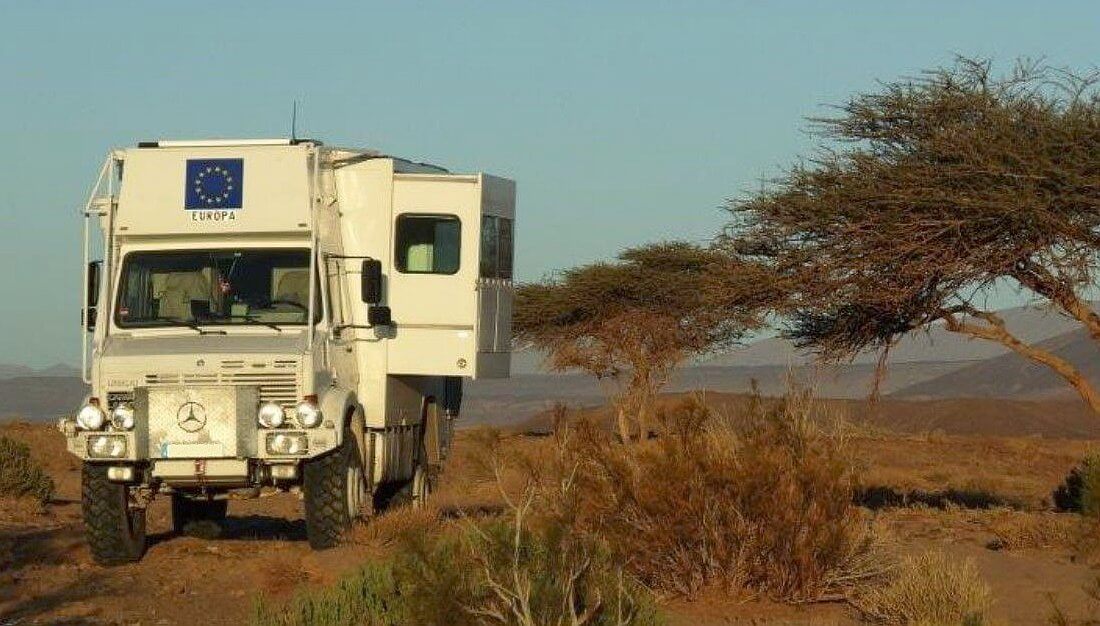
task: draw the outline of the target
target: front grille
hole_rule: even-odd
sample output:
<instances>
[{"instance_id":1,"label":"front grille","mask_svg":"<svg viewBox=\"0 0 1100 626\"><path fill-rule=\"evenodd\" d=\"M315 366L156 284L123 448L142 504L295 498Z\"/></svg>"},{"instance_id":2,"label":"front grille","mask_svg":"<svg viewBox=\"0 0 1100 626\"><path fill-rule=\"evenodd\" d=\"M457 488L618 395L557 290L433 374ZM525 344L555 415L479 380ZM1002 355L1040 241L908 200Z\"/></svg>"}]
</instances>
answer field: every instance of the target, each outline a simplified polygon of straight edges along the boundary
<instances>
[{"instance_id":1,"label":"front grille","mask_svg":"<svg viewBox=\"0 0 1100 626\"><path fill-rule=\"evenodd\" d=\"M292 409L300 398L300 392L297 374L297 360L278 360L271 363L253 363L237 360L221 362L221 372L215 373L188 374L172 373L149 373L144 376L145 385L152 388L169 387L188 387L228 385L233 386L248 386L258 388L259 402L274 402L288 409Z\"/></svg>"}]
</instances>

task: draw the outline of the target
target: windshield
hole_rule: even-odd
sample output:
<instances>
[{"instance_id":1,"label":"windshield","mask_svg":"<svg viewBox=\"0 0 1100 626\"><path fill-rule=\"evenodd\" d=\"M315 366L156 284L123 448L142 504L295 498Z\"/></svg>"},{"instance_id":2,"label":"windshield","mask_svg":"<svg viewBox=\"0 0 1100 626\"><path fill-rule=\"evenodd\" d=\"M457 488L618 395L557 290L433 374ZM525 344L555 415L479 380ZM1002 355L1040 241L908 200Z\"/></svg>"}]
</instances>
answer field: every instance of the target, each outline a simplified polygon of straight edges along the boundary
<instances>
[{"instance_id":1,"label":"windshield","mask_svg":"<svg viewBox=\"0 0 1100 626\"><path fill-rule=\"evenodd\" d=\"M254 250L253 249L173 252L136 252L126 256L121 276L116 321L120 327L223 325L262 325L272 327L304 324L308 316L309 286L309 251L304 249ZM315 319L320 315L320 306L315 306Z\"/></svg>"}]
</instances>

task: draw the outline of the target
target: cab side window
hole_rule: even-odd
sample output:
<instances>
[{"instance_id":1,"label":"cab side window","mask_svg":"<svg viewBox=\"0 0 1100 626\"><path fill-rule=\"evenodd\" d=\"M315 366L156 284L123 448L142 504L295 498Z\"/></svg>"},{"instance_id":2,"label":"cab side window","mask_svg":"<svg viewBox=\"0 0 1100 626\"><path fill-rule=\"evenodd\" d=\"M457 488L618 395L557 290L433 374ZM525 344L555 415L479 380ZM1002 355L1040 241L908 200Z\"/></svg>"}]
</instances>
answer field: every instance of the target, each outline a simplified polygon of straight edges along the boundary
<instances>
[{"instance_id":1,"label":"cab side window","mask_svg":"<svg viewBox=\"0 0 1100 626\"><path fill-rule=\"evenodd\" d=\"M461 234L461 224L459 219L452 215L403 214L398 217L396 227L396 267L400 273L439 274L454 274L459 270Z\"/></svg>"}]
</instances>

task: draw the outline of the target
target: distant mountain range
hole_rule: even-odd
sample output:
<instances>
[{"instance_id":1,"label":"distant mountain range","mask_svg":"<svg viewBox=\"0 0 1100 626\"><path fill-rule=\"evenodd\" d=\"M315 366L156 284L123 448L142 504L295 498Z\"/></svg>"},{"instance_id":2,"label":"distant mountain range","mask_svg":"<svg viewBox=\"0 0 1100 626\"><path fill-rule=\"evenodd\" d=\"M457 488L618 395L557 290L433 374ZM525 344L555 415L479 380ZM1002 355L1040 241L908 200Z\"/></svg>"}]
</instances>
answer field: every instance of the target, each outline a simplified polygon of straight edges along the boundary
<instances>
[{"instance_id":1,"label":"distant mountain range","mask_svg":"<svg viewBox=\"0 0 1100 626\"><path fill-rule=\"evenodd\" d=\"M79 369L73 366L67 364L59 363L38 369L33 368L24 365L0 363L0 380L23 377L79 377Z\"/></svg>"},{"instance_id":2,"label":"distant mountain range","mask_svg":"<svg viewBox=\"0 0 1100 626\"><path fill-rule=\"evenodd\" d=\"M1014 354L1010 353L966 365L946 375L915 383L898 391L896 395L915 399L956 397L1069 398L1076 397L1076 393L1067 383L1048 368ZM1100 346L1090 338L1086 330L1079 328L1042 341L1039 345L1077 366L1087 379L1100 387Z\"/></svg>"},{"instance_id":3,"label":"distant mountain range","mask_svg":"<svg viewBox=\"0 0 1100 626\"><path fill-rule=\"evenodd\" d=\"M971 339L938 327L906 338L893 350L881 393L899 398L923 400L958 398L1050 399L1075 401L1075 393L1057 376L991 342ZM743 394L755 384L766 395L782 393L790 377L813 386L818 396L848 399L862 399L870 393L876 355L860 355L850 363L818 364L782 339L770 338L692 363L678 371L668 387L669 392L698 389ZM603 403L607 393L596 381L580 373L549 374L543 367L543 355L530 350L513 353L512 379L468 381L463 412L467 423L519 423L559 401L575 406ZM75 409L87 391L75 367L63 364L37 369L16 365L0 365L0 417L51 419ZM1027 342L1038 342L1081 367L1088 377L1100 386L1100 349L1076 322L1039 307L1023 307L1000 312L1010 329Z\"/></svg>"}]
</instances>

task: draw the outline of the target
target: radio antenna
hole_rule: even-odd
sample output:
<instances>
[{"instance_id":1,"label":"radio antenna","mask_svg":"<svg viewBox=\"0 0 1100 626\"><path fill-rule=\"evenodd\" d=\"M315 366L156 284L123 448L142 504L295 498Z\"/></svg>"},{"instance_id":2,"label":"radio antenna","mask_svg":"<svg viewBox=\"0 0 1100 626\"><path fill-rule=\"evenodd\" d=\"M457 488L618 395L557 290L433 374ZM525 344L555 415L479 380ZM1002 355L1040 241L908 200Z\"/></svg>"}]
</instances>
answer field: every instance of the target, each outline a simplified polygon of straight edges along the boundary
<instances>
[{"instance_id":1,"label":"radio antenna","mask_svg":"<svg viewBox=\"0 0 1100 626\"><path fill-rule=\"evenodd\" d=\"M290 136L292 143L296 141L296 128L297 106L297 100L293 100L292 110L291 129Z\"/></svg>"}]
</instances>

